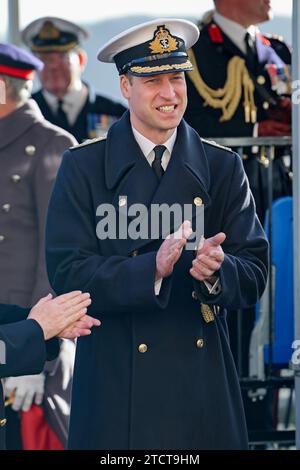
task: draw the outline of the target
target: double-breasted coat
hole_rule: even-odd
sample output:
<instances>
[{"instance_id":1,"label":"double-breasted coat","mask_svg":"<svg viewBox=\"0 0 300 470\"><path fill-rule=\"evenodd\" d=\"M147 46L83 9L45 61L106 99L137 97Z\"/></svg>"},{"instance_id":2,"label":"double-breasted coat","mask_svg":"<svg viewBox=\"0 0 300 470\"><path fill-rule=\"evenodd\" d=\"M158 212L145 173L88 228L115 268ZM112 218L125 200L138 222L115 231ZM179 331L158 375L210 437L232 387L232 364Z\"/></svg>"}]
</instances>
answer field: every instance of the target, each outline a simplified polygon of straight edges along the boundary
<instances>
[{"instance_id":1,"label":"double-breasted coat","mask_svg":"<svg viewBox=\"0 0 300 470\"><path fill-rule=\"evenodd\" d=\"M58 340L52 340L46 343L44 340L43 332L39 324L34 320L26 320L30 309L24 309L17 306L0 304L0 379L4 377L39 373L43 369L46 359L50 360L57 356L58 350ZM5 432L6 420L4 412L4 407L2 385L0 381L0 450L5 449Z\"/></svg>"},{"instance_id":2,"label":"double-breasted coat","mask_svg":"<svg viewBox=\"0 0 300 470\"><path fill-rule=\"evenodd\" d=\"M254 305L264 288L267 274L267 242L255 214L253 201L239 156L228 150L202 142L198 134L183 121L178 128L177 138L168 167L158 187L156 177L133 137L128 112L109 131L107 139L76 148L65 153L49 205L46 233L46 254L49 279L57 293L79 288L91 292L92 303L90 313L102 320L101 327L89 336L78 340L74 376L69 439L69 448L77 449L242 449L247 447L247 436L238 380L228 341L225 309ZM189 273L195 251L186 250L176 265L173 274L163 281L159 296L155 295L154 286L156 266L156 254L162 240L98 238L96 233L103 204L111 204L118 215L126 196L128 209L136 202L150 208L151 204L192 204L202 200L205 207L205 236L210 237L223 229L227 236L224 246L225 260L220 271L221 292L211 297L202 283L195 282ZM204 319L201 309L203 303L220 312L208 324Z\"/></svg>"}]
</instances>

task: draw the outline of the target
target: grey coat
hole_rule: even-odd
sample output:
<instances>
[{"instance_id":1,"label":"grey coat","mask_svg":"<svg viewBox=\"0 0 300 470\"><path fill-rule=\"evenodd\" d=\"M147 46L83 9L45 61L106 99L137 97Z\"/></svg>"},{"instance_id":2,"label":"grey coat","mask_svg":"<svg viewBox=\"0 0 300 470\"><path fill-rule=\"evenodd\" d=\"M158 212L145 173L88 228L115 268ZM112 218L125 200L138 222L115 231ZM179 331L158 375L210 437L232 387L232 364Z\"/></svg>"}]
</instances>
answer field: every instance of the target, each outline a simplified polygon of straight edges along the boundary
<instances>
[{"instance_id":1,"label":"grey coat","mask_svg":"<svg viewBox=\"0 0 300 470\"><path fill-rule=\"evenodd\" d=\"M35 102L31 100L15 111L0 120L0 302L7 304L17 304L23 307L32 306L38 299L51 291L45 267L44 244L44 227L49 198L63 152L69 147L76 144L76 140L68 133L45 120ZM45 386L45 396L46 412L49 398L53 392L68 402L70 398L70 383L67 390L62 390L62 380L61 373L65 366L61 357L53 364L48 364L48 373ZM47 415L50 423L64 444L66 440L67 415L60 419L60 410L58 406L52 413Z\"/></svg>"}]
</instances>

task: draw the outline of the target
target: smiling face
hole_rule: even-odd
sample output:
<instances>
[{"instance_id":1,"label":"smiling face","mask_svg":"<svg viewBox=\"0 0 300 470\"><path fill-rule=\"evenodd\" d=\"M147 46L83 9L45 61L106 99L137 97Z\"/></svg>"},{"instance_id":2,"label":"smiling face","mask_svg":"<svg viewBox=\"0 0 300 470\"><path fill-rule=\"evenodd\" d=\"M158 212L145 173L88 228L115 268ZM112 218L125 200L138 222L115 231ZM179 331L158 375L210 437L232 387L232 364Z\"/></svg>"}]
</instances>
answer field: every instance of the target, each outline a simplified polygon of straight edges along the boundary
<instances>
[{"instance_id":1,"label":"smiling face","mask_svg":"<svg viewBox=\"0 0 300 470\"><path fill-rule=\"evenodd\" d=\"M186 85L184 72L171 72L144 77L128 76L122 75L120 78L120 83L122 94L128 101L132 126L139 132L154 143L159 144L164 143L172 134L180 122L186 109L187 101Z\"/></svg>"}]
</instances>

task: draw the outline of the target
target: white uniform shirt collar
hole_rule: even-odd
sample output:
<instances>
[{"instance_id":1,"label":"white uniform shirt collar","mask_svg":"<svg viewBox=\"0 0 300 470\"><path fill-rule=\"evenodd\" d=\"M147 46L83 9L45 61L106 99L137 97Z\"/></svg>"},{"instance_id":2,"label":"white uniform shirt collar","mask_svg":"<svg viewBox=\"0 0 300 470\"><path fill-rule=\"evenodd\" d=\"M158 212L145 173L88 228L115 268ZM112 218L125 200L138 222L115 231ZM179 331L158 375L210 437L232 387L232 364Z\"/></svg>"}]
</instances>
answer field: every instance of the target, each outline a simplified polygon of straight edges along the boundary
<instances>
[{"instance_id":1,"label":"white uniform shirt collar","mask_svg":"<svg viewBox=\"0 0 300 470\"><path fill-rule=\"evenodd\" d=\"M63 98L63 103L62 107L66 114L70 125L74 124L76 120L78 115L82 109L86 101L88 94L88 90L86 86L79 80L76 85L70 90L67 93ZM53 113L56 114L58 106L58 98L46 90L42 90L42 93L48 105Z\"/></svg>"},{"instance_id":2,"label":"white uniform shirt collar","mask_svg":"<svg viewBox=\"0 0 300 470\"><path fill-rule=\"evenodd\" d=\"M222 30L241 51L246 55L246 47L244 39L247 31L250 35L254 42L255 40L256 32L257 28L253 25L252 25L246 29L241 25L225 17L216 11L213 16L215 22L219 25Z\"/></svg>"},{"instance_id":3,"label":"white uniform shirt collar","mask_svg":"<svg viewBox=\"0 0 300 470\"><path fill-rule=\"evenodd\" d=\"M141 134L136 129L132 127L132 130L135 138L150 166L151 166L154 159L154 148L157 144L154 143ZM176 139L177 135L177 130L176 128L172 135L165 143L160 145L165 145L166 149L162 157L162 166L165 171L168 164L171 156Z\"/></svg>"}]
</instances>

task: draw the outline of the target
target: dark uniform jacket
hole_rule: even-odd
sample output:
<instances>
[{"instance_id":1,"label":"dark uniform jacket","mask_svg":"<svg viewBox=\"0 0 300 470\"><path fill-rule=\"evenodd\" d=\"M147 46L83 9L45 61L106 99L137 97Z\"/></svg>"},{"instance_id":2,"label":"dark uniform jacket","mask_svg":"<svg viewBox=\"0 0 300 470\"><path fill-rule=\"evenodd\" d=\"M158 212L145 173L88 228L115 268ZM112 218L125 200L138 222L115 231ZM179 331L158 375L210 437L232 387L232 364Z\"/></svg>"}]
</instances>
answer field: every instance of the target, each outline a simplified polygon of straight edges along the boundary
<instances>
[{"instance_id":1,"label":"dark uniform jacket","mask_svg":"<svg viewBox=\"0 0 300 470\"><path fill-rule=\"evenodd\" d=\"M33 305L42 297L51 291L45 265L44 241L45 221L49 198L57 171L60 165L63 152L69 147L75 144L76 140L68 133L45 120L40 111L35 101L31 100L4 118L0 119L0 280L0 302L7 304L17 304L23 307ZM57 395L63 396L61 379L50 375L51 387L56 389ZM47 398L47 388L50 381L46 380L45 395Z\"/></svg>"},{"instance_id":2,"label":"dark uniform jacket","mask_svg":"<svg viewBox=\"0 0 300 470\"><path fill-rule=\"evenodd\" d=\"M52 112L42 93L41 90L33 94L33 99L35 99L39 106L45 118L54 124L64 128L74 136L79 143L87 139L93 138L97 136L98 128L107 131L107 127L112 123L112 121L120 117L126 109L123 105L100 95L92 95L90 89L87 99L74 124L65 127L61 125L59 118Z\"/></svg>"},{"instance_id":3,"label":"dark uniform jacket","mask_svg":"<svg viewBox=\"0 0 300 470\"><path fill-rule=\"evenodd\" d=\"M223 88L228 78L228 63L234 57L240 57L246 61L246 67L255 87L254 99L257 110L257 122L268 119L272 119L278 108L279 90L276 86L289 79L288 70L285 65L291 65L291 54L289 49L279 37L267 37L257 34L256 41L257 60L254 65L250 64L248 58L212 20L202 27L198 41L192 48L196 61L196 66L205 84L215 90ZM228 120L221 122L222 109L214 109L211 105L204 106L204 101L187 73L188 105L184 119L203 137L242 137L253 136L254 123L245 123L244 104L245 98L242 88L233 83L238 71L235 71L229 86L233 85L235 93L238 87L241 93L236 110L232 117ZM267 206L267 169L258 160L259 155L248 155L248 160L243 161L249 180L251 189L254 194L258 216L262 219ZM291 182L281 160L274 164L274 198L289 194L291 190ZM274 75L274 82L271 81L272 71Z\"/></svg>"},{"instance_id":4,"label":"dark uniform jacket","mask_svg":"<svg viewBox=\"0 0 300 470\"><path fill-rule=\"evenodd\" d=\"M44 229L47 207L54 180L64 151L76 142L71 135L46 121L34 101L29 102L4 118L0 119L0 253L0 302L11 304L17 304L23 307L31 305L49 292L50 287L45 266L44 243Z\"/></svg>"},{"instance_id":5,"label":"dark uniform jacket","mask_svg":"<svg viewBox=\"0 0 300 470\"><path fill-rule=\"evenodd\" d=\"M58 354L58 343L55 339L47 343L44 340L43 332L39 324L34 320L26 320L30 309L23 309L17 306L0 304L0 378L14 376L29 374L36 374L41 372L44 366L46 359L51 360ZM5 430L6 420L4 416L4 407L2 385L0 382L0 450L5 449Z\"/></svg>"},{"instance_id":6,"label":"dark uniform jacket","mask_svg":"<svg viewBox=\"0 0 300 470\"><path fill-rule=\"evenodd\" d=\"M72 401L69 443L71 449L241 449L247 448L247 437L238 381L228 342L226 319L226 308L254 305L264 288L267 272L267 243L260 225L255 216L253 202L239 156L228 150L203 142L195 131L182 120L168 167L158 187L156 176L146 160L133 136L128 112L110 130L106 139L80 147L65 153L49 206L46 234L46 252L49 277L53 287L59 293L75 288L88 289L93 300L90 312L102 321L101 328L90 336L78 340ZM222 292L211 297L200 283L194 282L189 272L194 256L194 251L185 251L176 265L173 274L163 281L159 297L154 292L157 251L162 241L148 239L97 239L96 226L100 219L96 214L98 206L104 203L114 206L118 220L119 206L124 209L124 196L127 196L127 208L137 202L145 205L166 203L191 204L203 201L205 209L205 236L209 237L222 230L227 234L224 248L226 255L220 273ZM203 303L220 312L208 324L200 312ZM56 214L59 207L62 222L57 225Z\"/></svg>"}]
</instances>

